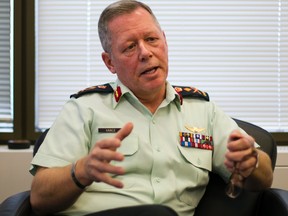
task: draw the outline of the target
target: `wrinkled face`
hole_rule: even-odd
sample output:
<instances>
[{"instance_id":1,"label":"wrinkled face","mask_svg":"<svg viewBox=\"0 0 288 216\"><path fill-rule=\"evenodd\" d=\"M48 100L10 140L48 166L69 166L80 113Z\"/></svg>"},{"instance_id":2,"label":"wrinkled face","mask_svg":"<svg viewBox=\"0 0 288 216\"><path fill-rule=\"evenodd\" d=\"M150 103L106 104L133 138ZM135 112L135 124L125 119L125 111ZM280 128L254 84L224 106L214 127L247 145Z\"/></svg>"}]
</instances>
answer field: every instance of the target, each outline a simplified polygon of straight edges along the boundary
<instances>
[{"instance_id":1,"label":"wrinkled face","mask_svg":"<svg viewBox=\"0 0 288 216\"><path fill-rule=\"evenodd\" d=\"M168 49L165 36L163 32L155 22L150 14L145 9L139 8L130 14L125 14L113 19L108 26L111 33L111 54L103 53L102 57L107 67L112 73L116 73L120 81L130 89L137 97L146 94L158 92L165 94L165 84L168 73Z\"/></svg>"}]
</instances>

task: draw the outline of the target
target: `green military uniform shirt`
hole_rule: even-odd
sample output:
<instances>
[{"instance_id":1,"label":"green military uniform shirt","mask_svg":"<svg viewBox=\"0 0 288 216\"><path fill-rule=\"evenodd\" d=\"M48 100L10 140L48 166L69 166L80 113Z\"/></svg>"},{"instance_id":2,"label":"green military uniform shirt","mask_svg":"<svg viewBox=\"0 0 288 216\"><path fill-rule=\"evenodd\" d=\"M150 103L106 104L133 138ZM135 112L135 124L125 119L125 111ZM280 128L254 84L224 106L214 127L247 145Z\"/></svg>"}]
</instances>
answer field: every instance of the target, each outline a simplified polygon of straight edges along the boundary
<instances>
[{"instance_id":1,"label":"green military uniform shirt","mask_svg":"<svg viewBox=\"0 0 288 216\"><path fill-rule=\"evenodd\" d=\"M124 188L119 189L103 183L94 183L86 188L75 204L62 213L73 215L79 215L119 207L146 204L163 204L171 207L181 216L191 216L205 191L209 179L208 172L213 171L221 175L227 181L230 175L224 165L224 156L228 137L232 130L238 128L236 123L213 103L208 101L208 97L205 93L192 88L172 87L167 81L166 88L166 97L155 113L153 114L136 98L130 90L118 80L110 85L97 86L98 93L87 93L88 91L81 92L65 104L63 109L52 126L38 152L32 162L31 173L34 174L37 166L50 167L56 167L68 165L88 154L98 140L114 136L114 129L121 128L126 122L132 122L134 126L132 133L124 139L118 151L124 154L125 158L122 162L110 162L124 168L126 172L123 176L113 176L124 183ZM190 140L196 134L200 135L200 142ZM206 146L200 143L206 143L205 139L209 142ZM106 89L111 88L114 93Z\"/></svg>"}]
</instances>

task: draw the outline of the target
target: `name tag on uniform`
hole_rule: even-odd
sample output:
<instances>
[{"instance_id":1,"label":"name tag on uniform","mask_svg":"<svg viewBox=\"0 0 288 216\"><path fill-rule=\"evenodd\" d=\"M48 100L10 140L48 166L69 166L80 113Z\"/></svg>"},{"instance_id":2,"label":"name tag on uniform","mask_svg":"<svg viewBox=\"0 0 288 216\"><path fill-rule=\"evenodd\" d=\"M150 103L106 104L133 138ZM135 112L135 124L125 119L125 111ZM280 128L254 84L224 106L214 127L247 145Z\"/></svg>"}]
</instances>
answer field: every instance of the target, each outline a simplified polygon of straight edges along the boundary
<instances>
[{"instance_id":1,"label":"name tag on uniform","mask_svg":"<svg viewBox=\"0 0 288 216\"><path fill-rule=\"evenodd\" d=\"M209 150L213 150L213 140L212 136L205 135L197 133L179 132L180 141L180 145L184 147L197 148Z\"/></svg>"},{"instance_id":2,"label":"name tag on uniform","mask_svg":"<svg viewBox=\"0 0 288 216\"><path fill-rule=\"evenodd\" d=\"M98 128L98 132L101 133L116 133L122 128Z\"/></svg>"}]
</instances>

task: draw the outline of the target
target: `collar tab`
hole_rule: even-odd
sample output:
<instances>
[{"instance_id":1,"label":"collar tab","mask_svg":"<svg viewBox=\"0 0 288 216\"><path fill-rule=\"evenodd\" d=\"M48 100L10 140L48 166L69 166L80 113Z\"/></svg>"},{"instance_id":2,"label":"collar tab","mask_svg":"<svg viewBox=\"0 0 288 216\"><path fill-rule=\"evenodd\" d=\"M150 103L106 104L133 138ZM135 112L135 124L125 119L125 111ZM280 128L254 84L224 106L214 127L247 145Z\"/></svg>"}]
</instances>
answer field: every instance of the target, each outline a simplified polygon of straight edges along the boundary
<instances>
[{"instance_id":1,"label":"collar tab","mask_svg":"<svg viewBox=\"0 0 288 216\"><path fill-rule=\"evenodd\" d=\"M121 87L119 86L118 85L114 92L114 97L116 102L118 103L122 95Z\"/></svg>"}]
</instances>

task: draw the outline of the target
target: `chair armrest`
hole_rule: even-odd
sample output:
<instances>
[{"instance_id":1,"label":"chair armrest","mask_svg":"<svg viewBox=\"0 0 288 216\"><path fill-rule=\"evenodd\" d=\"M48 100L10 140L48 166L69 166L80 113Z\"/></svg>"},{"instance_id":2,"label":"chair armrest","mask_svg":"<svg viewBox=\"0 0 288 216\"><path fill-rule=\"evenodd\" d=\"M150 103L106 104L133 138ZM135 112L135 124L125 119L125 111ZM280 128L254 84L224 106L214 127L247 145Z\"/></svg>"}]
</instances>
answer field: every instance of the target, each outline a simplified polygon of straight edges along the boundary
<instances>
[{"instance_id":1,"label":"chair armrest","mask_svg":"<svg viewBox=\"0 0 288 216\"><path fill-rule=\"evenodd\" d=\"M288 215L288 191L280 189L273 188L269 188L271 189L264 190L262 194L260 207L259 210L259 214L257 215Z\"/></svg>"},{"instance_id":2,"label":"chair armrest","mask_svg":"<svg viewBox=\"0 0 288 216\"><path fill-rule=\"evenodd\" d=\"M30 197L30 191L23 191L25 192L18 193L9 197L3 201L0 205L0 215L3 216L27 216L31 215L32 210L31 212Z\"/></svg>"}]
</instances>

